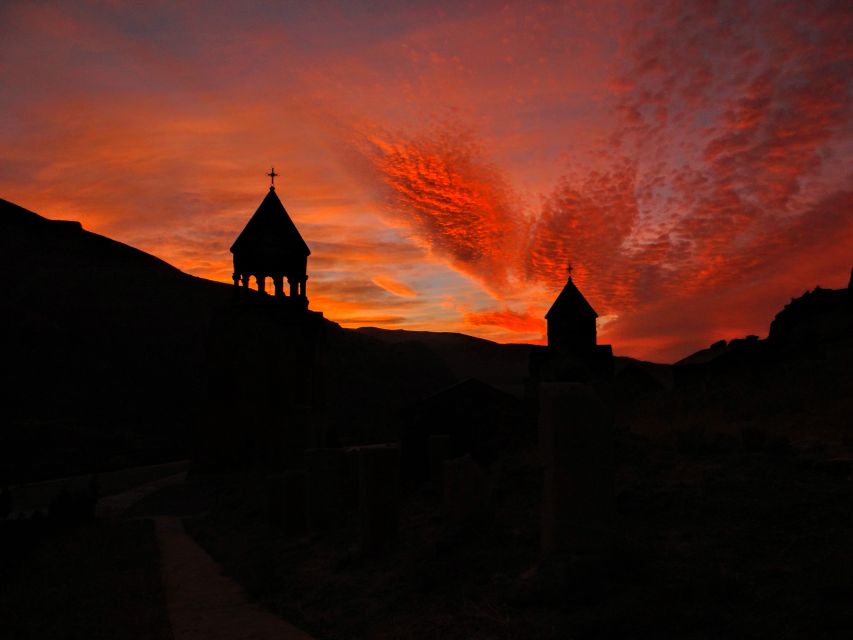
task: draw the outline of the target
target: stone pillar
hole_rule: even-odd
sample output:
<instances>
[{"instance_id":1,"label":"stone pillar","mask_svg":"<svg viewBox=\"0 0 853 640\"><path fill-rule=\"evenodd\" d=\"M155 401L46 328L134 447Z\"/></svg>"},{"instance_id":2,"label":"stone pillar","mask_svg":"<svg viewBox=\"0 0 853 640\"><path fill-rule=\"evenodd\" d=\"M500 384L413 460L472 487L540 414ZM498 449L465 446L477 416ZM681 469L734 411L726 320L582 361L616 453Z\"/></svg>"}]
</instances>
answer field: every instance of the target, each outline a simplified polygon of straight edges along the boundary
<instances>
[{"instance_id":1,"label":"stone pillar","mask_svg":"<svg viewBox=\"0 0 853 640\"><path fill-rule=\"evenodd\" d=\"M480 465L468 455L462 457L445 461L443 465L444 469L444 506L445 514L449 522L458 526L462 526L483 523L487 518L491 510L491 482L487 475Z\"/></svg>"},{"instance_id":2,"label":"stone pillar","mask_svg":"<svg viewBox=\"0 0 853 640\"><path fill-rule=\"evenodd\" d=\"M251 277L245 274L241 274L240 277L242 286L245 288L249 288L249 278Z\"/></svg>"},{"instance_id":3,"label":"stone pillar","mask_svg":"<svg viewBox=\"0 0 853 640\"><path fill-rule=\"evenodd\" d=\"M445 460L450 459L452 439L450 435L430 435L428 441L428 451L429 481L439 488L443 487L444 469Z\"/></svg>"},{"instance_id":4,"label":"stone pillar","mask_svg":"<svg viewBox=\"0 0 853 640\"><path fill-rule=\"evenodd\" d=\"M265 283L266 277L264 276L256 276L257 288L258 292L263 293L265 292Z\"/></svg>"},{"instance_id":5,"label":"stone pillar","mask_svg":"<svg viewBox=\"0 0 853 640\"><path fill-rule=\"evenodd\" d=\"M283 280L281 276L274 276L273 279L275 293L275 297L278 298L283 297L284 293L283 288Z\"/></svg>"},{"instance_id":6,"label":"stone pillar","mask_svg":"<svg viewBox=\"0 0 853 640\"><path fill-rule=\"evenodd\" d=\"M295 294L295 281L290 278L288 278L289 292L289 296L294 298Z\"/></svg>"},{"instance_id":7,"label":"stone pillar","mask_svg":"<svg viewBox=\"0 0 853 640\"><path fill-rule=\"evenodd\" d=\"M239 274L235 273L232 274L232 279L235 287L239 286L240 278Z\"/></svg>"},{"instance_id":8,"label":"stone pillar","mask_svg":"<svg viewBox=\"0 0 853 640\"><path fill-rule=\"evenodd\" d=\"M300 470L286 470L286 471L267 477L267 484L268 518L271 526L288 534L295 535L303 533L305 529L305 473Z\"/></svg>"},{"instance_id":9,"label":"stone pillar","mask_svg":"<svg viewBox=\"0 0 853 640\"><path fill-rule=\"evenodd\" d=\"M340 448L318 448L305 450L306 490L306 506L308 527L313 532L320 532L336 528L344 522L345 506L343 498L346 468L345 451Z\"/></svg>"},{"instance_id":10,"label":"stone pillar","mask_svg":"<svg viewBox=\"0 0 853 640\"><path fill-rule=\"evenodd\" d=\"M541 462L544 468L544 491L542 505L541 549L544 554L559 553L594 553L604 551L612 544L615 522L613 431L612 420L607 409L591 387L573 383L543 383L540 387L539 440Z\"/></svg>"},{"instance_id":11,"label":"stone pillar","mask_svg":"<svg viewBox=\"0 0 853 640\"><path fill-rule=\"evenodd\" d=\"M356 448L354 452L358 457L359 485L359 509L361 536L361 548L364 553L383 553L395 544L398 537L399 523L400 481L399 449L398 445L375 445Z\"/></svg>"}]
</instances>

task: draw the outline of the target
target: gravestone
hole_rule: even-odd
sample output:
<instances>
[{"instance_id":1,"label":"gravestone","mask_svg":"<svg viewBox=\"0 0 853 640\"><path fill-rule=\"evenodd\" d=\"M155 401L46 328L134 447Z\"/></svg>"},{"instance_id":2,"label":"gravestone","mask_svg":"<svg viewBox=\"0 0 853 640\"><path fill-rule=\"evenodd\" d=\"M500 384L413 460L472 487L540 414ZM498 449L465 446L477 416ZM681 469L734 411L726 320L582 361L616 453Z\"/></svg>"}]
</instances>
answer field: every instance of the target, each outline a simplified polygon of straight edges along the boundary
<instances>
[{"instance_id":1,"label":"gravestone","mask_svg":"<svg viewBox=\"0 0 853 640\"><path fill-rule=\"evenodd\" d=\"M429 478L432 483L440 488L443 483L445 460L451 457L452 439L450 435L430 435L428 443L429 471Z\"/></svg>"},{"instance_id":2,"label":"gravestone","mask_svg":"<svg viewBox=\"0 0 853 640\"><path fill-rule=\"evenodd\" d=\"M449 523L459 526L471 525L484 522L490 512L491 500L491 480L481 466L468 455L462 457L450 460L444 461L444 505L445 515Z\"/></svg>"},{"instance_id":3,"label":"gravestone","mask_svg":"<svg viewBox=\"0 0 853 640\"><path fill-rule=\"evenodd\" d=\"M544 468L544 489L542 507L541 549L544 554L559 553L594 553L604 551L612 544L615 518L613 428L609 412L593 389L586 385L570 383L543 383L540 388L539 438L541 462Z\"/></svg>"},{"instance_id":4,"label":"gravestone","mask_svg":"<svg viewBox=\"0 0 853 640\"><path fill-rule=\"evenodd\" d=\"M385 552L396 543L399 529L400 477L400 455L399 446L392 444L384 444L353 448L349 451L358 458L359 512L361 540L361 548L364 553L372 554Z\"/></svg>"},{"instance_id":5,"label":"gravestone","mask_svg":"<svg viewBox=\"0 0 853 640\"><path fill-rule=\"evenodd\" d=\"M345 515L344 488L346 481L346 466L345 451L341 448L319 448L315 449L307 449L304 454L306 475L306 511L308 528L313 532L321 532L336 528L342 524Z\"/></svg>"},{"instance_id":6,"label":"gravestone","mask_svg":"<svg viewBox=\"0 0 853 640\"><path fill-rule=\"evenodd\" d=\"M269 523L272 527L290 535L297 535L303 533L305 529L305 471L295 469L272 475L267 477L267 502Z\"/></svg>"}]
</instances>

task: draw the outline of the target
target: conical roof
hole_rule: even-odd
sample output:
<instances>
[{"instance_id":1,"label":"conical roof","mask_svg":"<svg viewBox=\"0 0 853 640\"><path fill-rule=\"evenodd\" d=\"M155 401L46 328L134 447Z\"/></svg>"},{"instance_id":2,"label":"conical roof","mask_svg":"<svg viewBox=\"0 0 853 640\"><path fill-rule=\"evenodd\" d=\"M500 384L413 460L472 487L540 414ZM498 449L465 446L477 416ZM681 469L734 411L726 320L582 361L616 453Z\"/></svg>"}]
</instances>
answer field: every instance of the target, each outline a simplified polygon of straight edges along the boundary
<instances>
[{"instance_id":1,"label":"conical roof","mask_svg":"<svg viewBox=\"0 0 853 640\"><path fill-rule=\"evenodd\" d=\"M591 315L598 318L598 315L576 286L570 276L565 286L545 316L546 319L555 318L560 316L581 315Z\"/></svg>"},{"instance_id":2,"label":"conical roof","mask_svg":"<svg viewBox=\"0 0 853 640\"><path fill-rule=\"evenodd\" d=\"M274 187L270 187L269 192L229 250L233 253L240 252L251 253L258 252L265 253L272 249L278 253L283 253L309 256L311 252L277 195Z\"/></svg>"}]
</instances>

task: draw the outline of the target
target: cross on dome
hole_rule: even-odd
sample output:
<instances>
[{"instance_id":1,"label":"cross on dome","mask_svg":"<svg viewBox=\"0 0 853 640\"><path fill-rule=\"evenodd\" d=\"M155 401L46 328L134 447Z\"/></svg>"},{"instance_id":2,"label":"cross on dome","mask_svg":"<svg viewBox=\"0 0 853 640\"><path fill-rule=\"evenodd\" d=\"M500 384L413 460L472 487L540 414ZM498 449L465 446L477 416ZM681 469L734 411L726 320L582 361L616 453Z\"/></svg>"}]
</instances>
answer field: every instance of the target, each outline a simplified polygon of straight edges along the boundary
<instances>
[{"instance_id":1,"label":"cross on dome","mask_svg":"<svg viewBox=\"0 0 853 640\"><path fill-rule=\"evenodd\" d=\"M270 177L271 179L271 189L274 189L274 181L275 177L279 176L281 174L277 174L274 170L274 167L272 167L270 172L266 175Z\"/></svg>"}]
</instances>

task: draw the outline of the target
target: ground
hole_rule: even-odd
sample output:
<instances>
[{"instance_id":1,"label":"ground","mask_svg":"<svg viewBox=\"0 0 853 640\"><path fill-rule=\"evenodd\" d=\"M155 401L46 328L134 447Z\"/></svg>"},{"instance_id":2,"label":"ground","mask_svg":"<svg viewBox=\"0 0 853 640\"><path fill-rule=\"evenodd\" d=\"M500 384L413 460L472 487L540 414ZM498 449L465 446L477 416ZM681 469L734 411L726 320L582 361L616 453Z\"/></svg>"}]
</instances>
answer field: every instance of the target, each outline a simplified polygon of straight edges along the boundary
<instances>
[{"instance_id":1,"label":"ground","mask_svg":"<svg viewBox=\"0 0 853 640\"><path fill-rule=\"evenodd\" d=\"M7 559L0 585L0 637L18 640L99 640L123 638L129 640L171 640L172 636L164 599L157 557L158 551L152 521L135 520L118 523L94 522L41 535L38 540L21 541L12 560Z\"/></svg>"},{"instance_id":2,"label":"ground","mask_svg":"<svg viewBox=\"0 0 853 640\"><path fill-rule=\"evenodd\" d=\"M238 605L218 608L217 614L234 611L277 629L276 616L323 640L370 638L430 639L589 638L752 638L847 637L853 588L853 443L848 439L797 440L769 436L752 428L730 433L707 431L639 435L623 428L617 438L617 540L609 554L542 558L538 551L541 478L534 447L503 457L492 470L495 486L490 513L465 525L448 522L437 489L426 486L405 493L399 543L379 557L359 553L356 515L349 513L344 527L332 533L292 535L270 525L265 481L259 474L208 476L190 474L184 483L158 479L146 485L154 491L126 505L122 516L22 537L3 556L0 602L3 638L144 638L154 640L178 638L171 615L185 577L164 552L164 538L151 521L179 523L222 565L218 567L170 524L178 559L189 558L196 585L205 589L220 581L220 571L243 586L256 608L225 582L217 591L237 598ZM205 595L190 599L189 604L213 599ZM201 608L197 620L213 619Z\"/></svg>"},{"instance_id":3,"label":"ground","mask_svg":"<svg viewBox=\"0 0 853 640\"><path fill-rule=\"evenodd\" d=\"M316 637L338 640L360 638L453 639L457 638L760 637L843 637L853 594L853 519L848 508L853 498L849 443L821 444L772 439L769 444L756 444L754 434L647 438L623 431L618 440L619 469L616 488L620 538L611 553L600 557L571 557L543 560L538 555L538 501L542 482L533 450L505 458L497 471L493 517L478 524L455 528L444 521L439 493L426 489L408 494L403 513L401 542L384 557L362 557L356 549L357 530L354 516L338 533L315 536L287 536L268 527L264 493L250 476L231 482L210 514L186 521L189 530L255 598Z\"/></svg>"}]
</instances>

